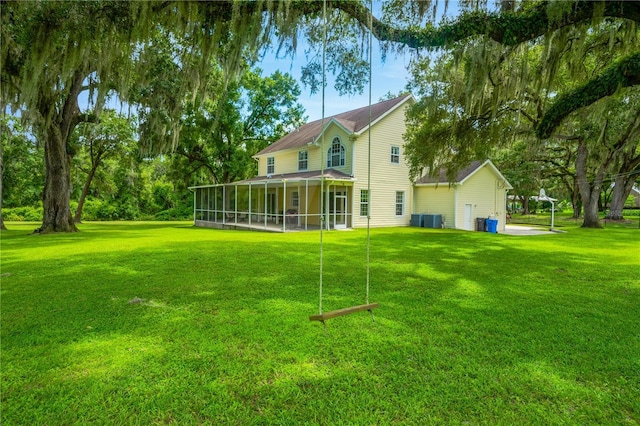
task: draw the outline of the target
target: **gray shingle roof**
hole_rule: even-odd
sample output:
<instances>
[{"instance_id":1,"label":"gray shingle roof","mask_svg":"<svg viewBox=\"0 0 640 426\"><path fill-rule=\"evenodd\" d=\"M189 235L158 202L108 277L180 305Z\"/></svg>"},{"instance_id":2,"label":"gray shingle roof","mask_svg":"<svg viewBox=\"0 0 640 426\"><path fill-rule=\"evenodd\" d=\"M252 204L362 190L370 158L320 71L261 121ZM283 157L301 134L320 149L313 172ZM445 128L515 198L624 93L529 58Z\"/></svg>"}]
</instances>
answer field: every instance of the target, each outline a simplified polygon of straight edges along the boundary
<instances>
[{"instance_id":1,"label":"gray shingle roof","mask_svg":"<svg viewBox=\"0 0 640 426\"><path fill-rule=\"evenodd\" d=\"M447 170L443 168L439 170L437 175L433 177L428 175L424 176L415 182L418 184L448 183L450 182L447 176ZM461 170L457 173L453 182L461 182L470 175L477 169L484 164L484 161L477 161L472 162L471 164Z\"/></svg>"},{"instance_id":2,"label":"gray shingle roof","mask_svg":"<svg viewBox=\"0 0 640 426\"><path fill-rule=\"evenodd\" d=\"M323 120L316 120L300 127L272 144L255 155L262 155L274 152L304 147L308 144L313 143L321 133ZM329 117L325 117L324 122L325 126L333 119L351 133L357 133L366 128L369 124L369 106L360 108L342 113ZM396 107L398 105L412 95L406 94L399 97L371 105L371 122L375 122L379 118Z\"/></svg>"},{"instance_id":3,"label":"gray shingle roof","mask_svg":"<svg viewBox=\"0 0 640 426\"><path fill-rule=\"evenodd\" d=\"M244 183L269 180L280 180L285 179L290 180L319 179L323 176L320 170L315 170L313 171L298 172L283 174L275 174L268 176L260 176L247 179L236 183ZM353 178L349 175L340 171L330 168L324 170L324 177L328 179L343 180L353 180Z\"/></svg>"}]
</instances>

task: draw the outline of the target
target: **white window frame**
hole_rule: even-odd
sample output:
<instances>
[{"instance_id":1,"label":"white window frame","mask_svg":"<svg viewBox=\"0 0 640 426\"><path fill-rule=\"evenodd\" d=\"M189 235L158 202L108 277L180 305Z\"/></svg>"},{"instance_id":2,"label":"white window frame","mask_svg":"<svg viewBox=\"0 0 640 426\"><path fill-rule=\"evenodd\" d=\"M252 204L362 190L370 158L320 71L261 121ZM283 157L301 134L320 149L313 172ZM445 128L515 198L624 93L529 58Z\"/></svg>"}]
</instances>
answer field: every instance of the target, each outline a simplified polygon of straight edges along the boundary
<instances>
[{"instance_id":1,"label":"white window frame","mask_svg":"<svg viewBox=\"0 0 640 426\"><path fill-rule=\"evenodd\" d=\"M299 171L308 170L308 151L304 150L298 152L298 169Z\"/></svg>"},{"instance_id":2,"label":"white window frame","mask_svg":"<svg viewBox=\"0 0 640 426\"><path fill-rule=\"evenodd\" d=\"M404 216L405 210L405 192L403 191L396 191L395 194L395 215L396 217L400 217Z\"/></svg>"},{"instance_id":3,"label":"white window frame","mask_svg":"<svg viewBox=\"0 0 640 426\"><path fill-rule=\"evenodd\" d=\"M275 157L267 157L267 175L274 174L275 172Z\"/></svg>"},{"instance_id":4,"label":"white window frame","mask_svg":"<svg viewBox=\"0 0 640 426\"><path fill-rule=\"evenodd\" d=\"M327 155L327 168L337 167L345 166L345 149L339 137L337 135L332 141L332 143L328 150ZM337 163L339 164L334 164L334 157L337 157Z\"/></svg>"},{"instance_id":5,"label":"white window frame","mask_svg":"<svg viewBox=\"0 0 640 426\"><path fill-rule=\"evenodd\" d=\"M296 211L299 207L299 192L297 191L293 191L291 194L291 207L296 209Z\"/></svg>"},{"instance_id":6,"label":"white window frame","mask_svg":"<svg viewBox=\"0 0 640 426\"><path fill-rule=\"evenodd\" d=\"M360 194L360 207L359 211L360 217L367 217L370 213L370 195L369 190L365 189L361 189Z\"/></svg>"},{"instance_id":7,"label":"white window frame","mask_svg":"<svg viewBox=\"0 0 640 426\"><path fill-rule=\"evenodd\" d=\"M393 164L399 164L400 162L400 147L398 146L391 146L390 151L390 162Z\"/></svg>"}]
</instances>

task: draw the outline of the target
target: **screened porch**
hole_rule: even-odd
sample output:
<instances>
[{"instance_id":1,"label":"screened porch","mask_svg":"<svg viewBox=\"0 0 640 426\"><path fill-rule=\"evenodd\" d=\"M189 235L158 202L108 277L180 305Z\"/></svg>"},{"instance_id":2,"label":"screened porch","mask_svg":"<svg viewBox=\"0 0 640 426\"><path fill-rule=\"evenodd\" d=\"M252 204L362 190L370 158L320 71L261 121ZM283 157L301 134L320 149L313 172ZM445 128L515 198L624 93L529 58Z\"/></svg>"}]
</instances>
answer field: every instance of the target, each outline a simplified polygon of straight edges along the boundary
<instances>
[{"instance_id":1,"label":"screened porch","mask_svg":"<svg viewBox=\"0 0 640 426\"><path fill-rule=\"evenodd\" d=\"M327 230L352 228L352 204L353 180L324 180L324 192L321 178L289 179L255 178L235 183L190 187L194 194L194 226L226 229L247 229L278 232L318 230L322 224Z\"/></svg>"}]
</instances>

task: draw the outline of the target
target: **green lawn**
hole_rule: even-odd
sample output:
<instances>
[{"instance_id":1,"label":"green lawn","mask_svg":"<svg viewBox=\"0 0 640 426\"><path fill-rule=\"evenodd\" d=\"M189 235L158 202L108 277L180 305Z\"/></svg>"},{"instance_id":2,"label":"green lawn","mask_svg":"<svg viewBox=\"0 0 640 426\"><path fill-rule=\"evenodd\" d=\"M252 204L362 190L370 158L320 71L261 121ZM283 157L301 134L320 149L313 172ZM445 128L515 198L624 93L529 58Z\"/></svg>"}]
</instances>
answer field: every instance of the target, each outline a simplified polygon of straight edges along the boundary
<instances>
[{"instance_id":1,"label":"green lawn","mask_svg":"<svg viewBox=\"0 0 640 426\"><path fill-rule=\"evenodd\" d=\"M293 424L640 424L640 229L608 228L601 230L564 226L566 233L525 237L416 228L373 229L371 235L371 301L380 303L373 324L367 311L328 321L326 334L321 324L307 319L318 310L319 233L274 234L194 228L188 223L117 223L81 224L81 233L62 235L28 235L38 224L8 223L10 231L2 233L1 424ZM324 311L364 303L366 231L324 233Z\"/></svg>"}]
</instances>

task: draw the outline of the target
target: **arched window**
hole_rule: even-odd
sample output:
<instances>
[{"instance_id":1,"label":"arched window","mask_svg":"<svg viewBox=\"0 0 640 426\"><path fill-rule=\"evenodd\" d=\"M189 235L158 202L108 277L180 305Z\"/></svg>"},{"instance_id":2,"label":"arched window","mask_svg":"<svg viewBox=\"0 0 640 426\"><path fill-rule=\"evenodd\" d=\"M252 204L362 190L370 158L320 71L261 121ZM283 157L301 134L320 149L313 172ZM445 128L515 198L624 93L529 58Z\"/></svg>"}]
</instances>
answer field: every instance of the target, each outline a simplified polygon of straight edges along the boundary
<instances>
[{"instance_id":1,"label":"arched window","mask_svg":"<svg viewBox=\"0 0 640 426\"><path fill-rule=\"evenodd\" d=\"M345 165L345 149L341 142L340 137L335 137L332 142L332 144L328 151L327 156L327 167L337 167Z\"/></svg>"}]
</instances>

